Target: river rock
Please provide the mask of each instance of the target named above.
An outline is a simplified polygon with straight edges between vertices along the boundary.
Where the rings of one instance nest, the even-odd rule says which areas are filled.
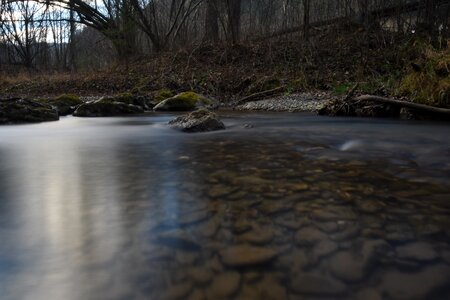
[[[349,207],[337,206],[330,206],[328,207],[314,210],[312,213],[313,218],[320,221],[328,221],[349,220],[354,220],[358,217],[357,216],[354,211],[350,208]]]
[[[208,191],[208,196],[211,198],[219,198],[230,194],[238,190],[238,188],[234,186],[221,184],[215,184],[210,187]]]
[[[233,271],[229,271],[220,274],[216,276],[210,286],[206,291],[207,299],[212,300],[221,299],[226,298],[231,296],[237,292],[239,288],[241,279],[241,275],[237,272]]]
[[[300,249],[295,249],[287,254],[279,256],[276,263],[278,267],[283,269],[290,270],[293,272],[297,272],[305,269],[310,266],[315,262],[314,259],[309,256],[304,250]]]
[[[272,215],[284,213],[288,212],[291,210],[291,206],[286,203],[282,202],[271,201],[267,201],[265,202],[259,206],[259,210],[264,214],[268,215]]]
[[[272,229],[270,228],[262,228],[256,227],[256,228],[239,236],[238,239],[239,241],[251,243],[251,244],[262,245],[266,244],[272,241],[274,237],[274,233]]]
[[[205,295],[203,290],[197,289],[195,289],[189,296],[187,299],[188,300],[206,300],[206,295]]]
[[[411,260],[421,262],[427,262],[432,261],[438,258],[439,256],[437,252],[430,244],[423,242],[416,242],[397,247],[396,250],[398,258],[407,260]]]
[[[325,256],[327,256],[335,252],[338,248],[338,244],[332,241],[327,240],[323,240],[314,246],[313,251],[314,256],[319,259]]]
[[[192,284],[188,282],[186,283],[181,283],[173,286],[169,286],[166,292],[162,295],[161,299],[168,300],[172,300],[183,299],[191,292],[192,288]]]
[[[301,229],[296,232],[294,239],[296,244],[300,246],[312,246],[323,240],[327,240],[327,235],[318,229],[316,228],[311,227],[307,227]]]
[[[275,250],[268,248],[263,247],[251,246],[243,244],[244,245],[239,245],[231,246],[219,252],[224,264],[231,267],[241,267],[246,266],[259,265],[267,263],[273,260],[278,254]]]
[[[83,104],[83,102],[79,97],[75,95],[64,94],[54,98],[46,99],[36,99],[36,101],[43,103],[48,104],[56,108],[57,111],[60,116],[64,116],[72,114],[76,109],[79,105]]]
[[[322,275],[313,274],[300,272],[294,276],[290,283],[290,287],[294,292],[302,294],[306,294],[320,296],[338,296],[342,295],[346,293],[347,289],[346,285],[339,281],[332,278],[326,277]]]
[[[373,267],[377,260],[377,255],[381,253],[387,253],[391,250],[389,244],[382,240],[370,240],[364,242],[359,251],[343,251],[339,252],[330,258],[329,263],[329,267],[332,274],[339,279],[349,282],[357,282],[363,280],[371,272]]]
[[[85,103],[79,106],[75,111],[73,115],[80,117],[104,117],[126,115],[139,114],[144,112],[143,108],[132,104],[128,104],[121,102],[114,101],[110,98],[104,97],[100,99],[95,101]]]
[[[166,99],[157,104],[153,109],[157,111],[188,111],[193,110],[204,107],[210,107],[214,105],[214,101],[202,95],[192,92],[184,92],[171,97]]]
[[[213,272],[206,268],[198,267],[197,267],[190,269],[188,272],[190,278],[197,284],[201,285],[205,285],[209,283],[212,279],[214,275]]]
[[[30,123],[34,123],[59,120],[59,116],[56,110],[50,105],[24,99],[13,99],[9,100],[0,100],[0,124],[11,124]]]
[[[202,109],[192,112],[187,115],[180,116],[169,122],[169,125],[173,128],[178,129],[185,132],[200,132],[220,130],[225,129],[225,125],[221,122],[216,114],[205,109]]]
[[[368,289],[364,289],[355,293],[354,297],[351,299],[356,300],[382,300],[383,298],[380,292],[374,289],[366,288]]]
[[[450,267],[442,265],[433,265],[422,270],[422,271],[415,273],[406,273],[395,270],[387,273],[382,276],[381,289],[390,299],[397,300],[433,299],[429,297],[442,288],[448,287],[450,284]]]

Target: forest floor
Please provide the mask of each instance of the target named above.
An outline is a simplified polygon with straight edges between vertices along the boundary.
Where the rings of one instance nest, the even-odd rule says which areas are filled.
[[[7,74],[0,77],[0,98],[13,97],[38,97],[55,96],[61,94],[75,94],[81,96],[94,96],[109,95],[126,92],[138,95],[150,95],[158,90],[165,89],[177,92],[190,90],[213,97],[224,103],[236,103],[243,98],[268,90],[277,89],[275,96],[282,96],[277,99],[288,103],[293,101],[289,95],[303,93],[333,97],[345,95],[355,84],[359,84],[358,92],[386,96],[406,97],[413,101],[444,107],[450,107],[450,81],[449,77],[450,61],[449,41],[441,38],[434,41],[413,35],[401,36],[386,31],[368,32],[357,26],[347,24],[316,30],[312,38],[307,42],[295,35],[291,35],[238,45],[232,47],[203,45],[194,49],[160,54],[156,57],[141,57],[125,62],[117,63],[106,69],[73,73]],[[426,90],[422,87],[428,80],[430,88]]]

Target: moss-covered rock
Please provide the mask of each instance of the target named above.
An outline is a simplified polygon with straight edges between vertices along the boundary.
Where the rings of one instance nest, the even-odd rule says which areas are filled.
[[[36,99],[37,102],[48,104],[54,107],[55,107],[58,112],[59,115],[62,116],[68,115],[73,113],[77,107],[83,103],[83,102],[77,95],[67,94],[63,94],[54,98],[44,99]]]
[[[96,101],[88,102],[83,104],[78,107],[75,111],[73,115],[80,117],[104,117],[125,115],[138,114],[143,113],[144,109],[140,106],[132,104],[128,104],[123,102],[114,101],[111,97],[104,97]]]
[[[0,124],[8,124],[29,123],[33,123],[59,120],[59,116],[56,110],[50,105],[24,99],[15,99],[9,100],[0,101]]]
[[[190,113],[186,115],[180,116],[173,120],[168,123],[173,128],[178,129],[185,132],[200,132],[220,130],[225,129],[225,125],[221,122],[219,118],[216,114],[205,109],[200,109]]]
[[[174,96],[174,94],[171,90],[167,89],[161,89],[154,92],[154,102],[159,103],[165,100]]]
[[[143,110],[147,110],[153,107],[151,103],[151,98],[143,96],[140,96],[134,95],[130,93],[123,93],[115,95],[104,97],[99,100],[104,103],[111,102],[118,102],[122,103],[129,104],[141,107]]]
[[[214,105],[214,101],[201,95],[194,92],[184,92],[172,97],[168,98],[162,101],[154,107],[154,110],[161,111],[185,111],[194,110],[198,108],[205,107],[210,107]]]

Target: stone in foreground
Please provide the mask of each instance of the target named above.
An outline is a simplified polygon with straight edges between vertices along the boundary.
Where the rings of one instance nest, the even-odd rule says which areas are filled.
[[[232,246],[221,251],[220,255],[224,264],[231,267],[241,267],[246,266],[259,265],[267,263],[273,260],[277,256],[277,252],[275,250],[268,248],[252,246],[244,245],[235,245],[237,246]]]
[[[168,123],[173,128],[178,129],[185,132],[202,132],[220,130],[225,129],[225,125],[221,122],[216,114],[205,109],[201,109],[190,113],[186,115],[180,116],[173,120]]]
[[[79,106],[75,111],[73,115],[80,117],[103,117],[116,116],[138,114],[145,112],[142,107],[131,104],[127,104],[122,102],[113,101],[109,98],[104,97],[96,101],[85,103]]]
[[[347,289],[345,285],[341,282],[337,280],[319,275],[315,274],[303,273],[299,273],[294,276],[291,282],[290,287],[295,293],[312,295],[321,296],[338,296],[346,293]]]
[[[34,123],[59,120],[58,112],[53,108],[49,105],[36,102],[24,99],[12,99],[10,100],[6,100],[0,101],[0,124],[11,124],[30,123]]]
[[[204,107],[208,107],[213,105],[213,101],[203,96],[193,92],[184,92],[172,97],[168,98],[162,101],[155,106],[153,110],[160,111],[189,111]]]

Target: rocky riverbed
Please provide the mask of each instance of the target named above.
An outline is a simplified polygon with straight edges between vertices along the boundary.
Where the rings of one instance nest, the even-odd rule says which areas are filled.
[[[1,127],[0,196],[1,203],[0,258],[0,288],[3,299],[208,299],[274,299],[279,300],[384,299],[389,300],[420,299],[447,300],[450,295],[450,174],[448,126],[415,123],[414,131],[406,130],[410,124],[391,120],[332,119],[304,114],[275,114],[232,113],[222,119],[228,130],[194,134],[183,134],[166,126],[173,115],[153,114],[124,118],[63,118],[59,121],[35,125]],[[248,121],[254,126],[243,128]]]
[[[295,112],[315,112],[322,108],[329,100],[333,98],[332,94],[326,93],[296,93],[256,101],[252,101],[236,106],[235,109],[245,111],[247,110],[262,111]]]

